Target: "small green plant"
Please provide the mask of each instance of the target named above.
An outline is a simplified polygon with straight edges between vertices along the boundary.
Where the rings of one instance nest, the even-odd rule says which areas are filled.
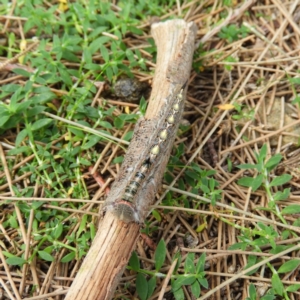
[[[237,166],[241,169],[248,169],[255,170],[257,174],[255,177],[244,177],[239,180],[238,184],[248,187],[255,191],[262,186],[265,190],[267,194],[268,200],[268,208],[263,208],[271,211],[285,224],[287,224],[277,204],[278,201],[285,200],[289,197],[290,192],[290,188],[286,188],[281,191],[280,190],[272,194],[272,187],[282,187],[291,180],[292,176],[288,174],[277,176],[272,179],[271,171],[275,169],[280,162],[282,158],[282,154],[276,154],[267,160],[267,146],[263,145],[259,153],[255,154],[257,162],[256,164],[244,164]]]
[[[255,176],[251,177],[244,177],[237,181],[239,184],[250,188],[254,191],[262,187],[266,190],[268,201],[267,207],[258,207],[255,209],[265,210],[276,216],[285,226],[287,223],[283,215],[289,213],[295,213],[300,211],[300,205],[290,205],[281,210],[277,203],[288,198],[290,193],[290,189],[283,186],[291,180],[291,175],[285,174],[274,177],[273,172],[280,162],[282,158],[281,154],[276,154],[267,160],[267,146],[263,145],[259,153],[255,153],[256,164],[245,164],[238,166],[241,169],[248,169],[256,172]],[[235,250],[239,249],[244,251],[248,251],[252,249],[256,252],[262,252],[262,246],[271,245],[271,253],[278,253],[292,246],[282,246],[277,244],[279,234],[273,226],[269,226],[259,222],[252,228],[245,228],[241,227],[236,224],[231,224],[242,232],[238,237],[240,241],[228,249]],[[300,285],[292,285],[286,288],[284,286],[279,275],[291,272],[297,269],[300,264],[300,260],[296,259],[292,259],[284,263],[277,270],[269,261],[267,265],[272,274],[271,279],[272,288],[261,299],[267,300],[270,299],[275,299],[276,295],[289,299],[288,292],[299,289]],[[254,255],[250,255],[245,269],[249,268],[253,266],[263,259]],[[248,300],[256,299],[257,293],[254,285],[250,285],[249,292],[249,296]],[[289,230],[283,230],[280,235],[283,240],[288,238],[291,234],[295,236],[297,235]],[[255,268],[248,276],[257,271]],[[273,192],[274,187],[280,189]]]
[[[214,206],[217,200],[218,201],[221,197],[221,195],[222,191],[218,189],[217,188],[219,184],[212,176],[217,172],[214,170],[202,170],[198,165],[194,164],[192,164],[190,169],[185,172],[186,177],[185,177],[189,185],[193,187],[193,188],[192,192],[196,194],[202,193],[204,197],[211,199],[211,204]]]
[[[196,194],[201,194],[206,197],[212,200],[212,205],[215,205],[216,201],[220,199],[222,191],[217,189],[218,183],[212,176],[217,172],[214,170],[203,170],[196,164],[192,163],[190,167],[185,171],[184,176],[184,180],[181,179],[177,182],[180,189],[184,190],[186,184],[192,187],[191,193]],[[173,197],[172,193],[168,192],[162,204],[166,206],[182,206],[182,202],[185,208],[191,208],[191,203],[187,197],[183,195],[178,198]],[[179,146],[177,150],[176,156],[171,157],[167,170],[171,172],[165,174],[165,179],[169,184],[174,179],[172,175],[171,176],[174,166],[179,167],[183,166],[178,157],[182,154],[183,149]]]
[[[218,35],[221,38],[226,39],[228,43],[232,43],[232,42],[242,38],[245,38],[247,35],[249,31],[247,27],[243,25],[240,27],[234,24],[230,24],[229,26],[223,27]]]
[[[293,92],[294,96],[294,98],[292,102],[292,104],[298,104],[299,106],[300,102],[300,96],[297,92],[297,90],[296,85],[297,87],[300,83],[300,78],[298,77],[290,77],[288,73],[287,75],[288,80],[291,84],[291,88]]]
[[[225,58],[224,62],[232,63],[237,62],[237,59],[232,56],[229,56]],[[233,66],[229,64],[225,64],[225,69],[228,71],[232,71],[233,67]]]
[[[165,7],[173,5],[173,0],[164,7],[158,2],[141,1],[137,4],[133,1],[119,1],[120,9],[116,15],[110,2],[96,1],[68,3],[67,9],[62,11],[58,5],[45,6],[42,1],[20,1],[14,8],[15,17],[26,18],[22,24],[26,41],[30,43],[26,35],[30,30],[39,40],[39,45],[24,56],[19,68],[15,68],[11,71],[23,78],[24,83],[3,84],[0,88],[0,134],[8,132],[13,146],[8,153],[7,162],[10,170],[25,157],[31,157],[13,172],[18,177],[26,176],[26,185],[13,183],[12,188],[16,197],[32,197],[37,194],[47,198],[69,198],[86,199],[90,198],[84,177],[88,167],[95,163],[99,156],[99,146],[118,130],[129,124],[135,123],[139,116],[135,114],[124,114],[104,101],[99,105],[92,105],[93,99],[99,87],[97,84],[114,81],[121,74],[132,75],[131,70],[142,70],[148,72],[145,58],[141,51],[125,44],[123,38],[129,34],[138,36],[145,33],[138,27],[151,9],[157,15],[164,13]],[[26,226],[32,221],[30,256],[24,257],[24,248],[4,252],[8,264],[21,267],[37,258],[46,261],[68,262],[73,259],[80,259],[88,250],[90,244],[95,235],[95,221],[89,214],[70,218],[71,213],[67,209],[80,211],[84,205],[80,202],[64,202],[54,201],[47,203],[40,201],[32,202],[16,201],[16,205],[22,214]],[[8,44],[0,49],[10,59],[20,52],[20,39],[11,31],[7,34]],[[2,223],[3,227],[19,230],[20,226],[16,211],[7,213]],[[155,57],[156,48],[152,42],[145,50]],[[11,9],[7,1],[6,6],[0,6],[5,16]],[[123,139],[128,142],[132,136],[132,130]],[[141,101],[141,110],[145,112],[146,102]],[[120,163],[123,157],[119,156],[113,163]],[[2,184],[6,184],[5,177],[1,177]],[[30,65],[31,70],[25,65]],[[80,222],[79,228],[75,227]]]
[[[258,296],[255,286],[252,284],[250,284],[249,289],[249,297],[246,298],[246,300],[274,300],[276,297],[273,293],[269,291],[268,294],[269,295],[265,295],[261,298],[258,298]]]
[[[237,113],[235,113],[232,115],[232,119],[237,121],[242,120],[247,120],[245,121],[254,120],[255,112],[255,110],[253,109],[249,109],[249,107],[247,106],[241,105],[240,103],[236,102],[233,104]]]
[[[177,260],[171,279],[172,292],[176,300],[181,300],[185,299],[182,286],[187,285],[191,287],[191,291],[195,298],[199,297],[201,290],[201,286],[207,289],[208,287],[208,283],[205,277],[204,267],[205,265],[205,252],[200,256],[197,261],[194,253],[189,253],[186,258],[182,270],[181,267],[182,258],[178,252],[174,257],[174,261]],[[138,257],[134,251],[130,260],[128,268],[138,273],[136,281],[136,286],[137,292],[141,300],[149,299],[155,290],[157,278],[164,278],[168,275],[158,271],[163,267],[166,257],[166,251],[167,251],[165,242],[161,239],[154,253],[155,267],[155,271],[149,271],[140,268],[140,262]],[[151,278],[148,281],[147,278]]]

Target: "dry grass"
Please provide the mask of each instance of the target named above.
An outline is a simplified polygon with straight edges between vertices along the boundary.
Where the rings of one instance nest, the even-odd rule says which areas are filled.
[[[253,283],[261,297],[272,287],[272,273],[266,262],[270,262],[275,269],[292,258],[299,258],[299,225],[292,226],[299,218],[299,214],[286,215],[284,223],[272,212],[256,208],[268,206],[269,196],[263,186],[254,192],[250,189],[237,184],[237,180],[244,176],[257,176],[257,170],[238,170],[237,165],[256,162],[255,154],[266,143],[268,158],[277,153],[282,153],[283,159],[279,165],[270,175],[292,174],[292,180],[283,187],[291,187],[290,197],[277,205],[279,212],[288,205],[299,203],[299,152],[297,148],[299,137],[299,104],[291,104],[299,92],[299,85],[291,83],[290,79],[297,78],[299,66],[300,31],[300,1],[272,1],[247,1],[242,8],[236,4],[225,19],[221,19],[228,9],[217,1],[194,1],[175,7],[160,19],[179,14],[179,10],[184,12],[185,21],[193,21],[199,26],[198,41],[204,41],[202,57],[195,57],[195,68],[191,74],[184,116],[184,121],[190,125],[189,130],[179,135],[175,143],[175,148],[184,143],[184,153],[180,158],[185,167],[172,169],[173,182],[162,187],[159,200],[165,199],[167,191],[173,191],[173,197],[185,196],[185,201],[178,202],[181,206],[167,207],[155,206],[163,218],[159,223],[153,216],[149,218],[149,228],[153,231],[151,243],[157,243],[161,238],[166,241],[168,253],[166,262],[161,272],[167,274],[170,270],[175,252],[180,251],[183,263],[188,252],[207,254],[206,277],[209,283],[209,290],[202,289],[200,299],[244,299],[248,297],[249,284]],[[79,221],[61,238],[61,243],[68,243],[67,236],[77,232],[84,213],[91,216],[90,223],[97,224],[98,214],[101,204],[97,199],[105,193],[88,174],[88,168],[82,167],[82,177],[92,200],[82,200],[46,197],[43,186],[31,179],[32,172],[18,174],[19,168],[33,160],[34,156],[8,156],[7,151],[15,145],[16,134],[21,128],[14,128],[0,135],[0,153],[2,165],[0,173],[0,186],[2,206],[0,229],[1,245],[0,257],[1,261],[0,276],[1,291],[0,299],[63,299],[83,260],[73,260],[67,263],[59,263],[60,259],[67,254],[66,248],[60,248],[55,254],[55,260],[50,263],[36,258],[22,267],[9,266],[5,261],[4,250],[26,258],[30,257],[38,242],[33,240],[34,210],[30,210],[25,223],[25,218],[15,201],[45,200],[44,209],[59,209],[70,212],[69,218],[61,220],[64,224],[75,218]],[[191,197],[191,188],[186,182],[186,171],[192,163],[204,170],[216,170],[214,177],[222,191],[222,196],[215,207]],[[228,250],[229,246],[235,244],[248,229],[253,230],[252,241],[260,236],[255,232],[258,222],[271,226],[278,234],[274,244],[291,247],[285,254],[275,255],[270,244],[260,245],[260,252],[251,247],[244,250]],[[97,147],[102,154],[95,164],[106,180],[117,175],[119,164],[112,165],[111,161],[124,152],[119,144],[101,141]],[[134,287],[136,274],[126,270],[114,298],[134,299],[137,295]],[[247,27],[251,31],[246,36],[230,43],[216,35],[223,26],[231,23]],[[154,270],[153,253],[145,239],[138,241],[137,250],[143,269]],[[22,19],[15,18],[13,8],[10,16],[1,17],[3,32],[14,31],[19,38],[24,35]],[[139,39],[128,36],[123,40],[129,48],[140,49],[149,68],[154,67],[152,57],[144,50],[148,36]],[[115,101],[104,94],[101,83],[92,105],[102,105],[104,96],[107,108],[117,104],[120,111],[126,106],[137,107],[133,104]],[[10,72],[14,65],[10,60],[3,68],[0,85],[16,82],[26,84],[25,79]],[[161,293],[167,299],[172,299],[171,286],[158,278],[155,292],[151,299],[157,299]],[[280,276],[281,282],[287,287],[300,281],[299,268]],[[250,276],[243,271],[252,256],[264,259],[262,266]],[[18,197],[13,186],[21,187],[34,186],[34,195],[30,198]],[[17,229],[2,226],[14,209],[18,225]],[[121,130],[110,130],[118,142],[133,127],[129,125]],[[142,81],[151,80],[151,76],[136,69],[132,72]],[[63,140],[63,135],[51,144],[50,151],[53,156],[58,152],[58,140]],[[194,299],[189,286],[183,286],[185,299]],[[69,201],[80,202],[83,206],[73,208],[64,206]],[[300,292],[288,292],[288,299],[300,299]],[[52,90],[57,95],[63,95],[66,91],[53,86]],[[149,22],[139,25],[145,32],[149,32]],[[37,287],[33,296],[29,296],[33,284]],[[272,193],[284,189],[280,186],[272,189]],[[227,57],[235,58],[235,62],[228,62]],[[242,107],[239,113],[230,104],[234,104],[235,108]],[[245,116],[233,120],[233,115]],[[57,201],[59,206],[53,206],[52,201]],[[209,13],[202,8],[211,7]],[[285,237],[285,229],[289,229],[289,234]],[[7,198],[11,200],[11,204],[6,203]],[[212,29],[216,23],[221,25]],[[3,56],[2,62],[7,61]]]

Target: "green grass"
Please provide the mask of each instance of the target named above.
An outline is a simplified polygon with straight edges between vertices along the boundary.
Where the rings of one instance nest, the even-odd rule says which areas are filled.
[[[20,201],[2,201],[2,209],[10,208],[2,223],[4,229],[19,231],[22,226],[30,228],[32,244],[28,255],[25,254],[27,247],[22,243],[11,249],[3,251],[7,265],[21,267],[38,259],[45,262],[55,262],[66,263],[81,259],[88,251],[96,231],[98,206],[92,205],[89,214],[82,202],[65,202],[61,199],[90,199],[90,193],[84,179],[88,167],[94,165],[99,156],[99,150],[109,141],[115,142],[114,133],[121,131],[127,126],[136,122],[138,115],[120,112],[117,107],[109,104],[104,99],[102,107],[91,105],[98,89],[97,84],[105,82],[113,84],[120,75],[133,76],[132,70],[147,74],[153,73],[146,65],[146,60],[139,49],[129,47],[122,40],[129,35],[132,41],[140,43],[140,39],[146,32],[138,28],[151,14],[160,15],[174,5],[175,2],[122,1],[118,3],[120,10],[115,10],[109,2],[95,1],[69,3],[67,11],[61,11],[59,4],[48,7],[41,1],[23,1],[18,3],[14,13],[16,18],[26,18],[22,25],[26,40],[22,40],[12,31],[6,31],[7,45],[0,48],[0,54],[10,60],[23,52],[18,43],[31,44],[31,31],[39,41],[37,47],[19,59],[20,67],[14,67],[12,73],[23,78],[21,82],[13,82],[0,86],[0,135],[7,137],[14,145],[7,153],[8,170],[13,170],[15,164],[30,156],[29,160],[16,169],[16,176],[26,175],[27,185],[11,184],[12,192]],[[155,61],[156,48],[151,37],[143,41],[142,49]],[[0,9],[5,16],[9,13],[9,3],[5,2]],[[132,129],[123,138],[125,145],[131,139]],[[121,156],[115,158],[114,163],[119,163],[123,160]],[[40,197],[53,199],[49,201],[39,201]],[[141,110],[145,112],[145,103],[141,103]],[[5,177],[1,177],[1,185],[6,183]],[[21,221],[18,216],[19,212],[23,216]],[[25,200],[31,197],[37,201]],[[11,209],[14,203],[15,210]]]

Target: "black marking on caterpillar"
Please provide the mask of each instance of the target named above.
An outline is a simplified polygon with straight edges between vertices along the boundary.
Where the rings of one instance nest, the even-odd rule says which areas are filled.
[[[151,167],[160,153],[163,145],[168,139],[169,134],[171,129],[175,126],[177,115],[180,111],[183,100],[183,92],[186,86],[187,81],[181,88],[170,108],[168,108],[170,111],[167,116],[157,135],[156,140],[152,145],[149,150],[147,157],[138,170],[135,174],[132,180],[127,185],[123,194],[121,198],[113,203],[113,207],[112,212],[117,218],[127,223],[131,222],[135,222],[140,223],[140,218],[136,203],[135,203],[134,199],[139,189],[144,182]]]

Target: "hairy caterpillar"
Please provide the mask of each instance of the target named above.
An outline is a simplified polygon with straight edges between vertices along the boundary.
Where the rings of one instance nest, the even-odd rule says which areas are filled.
[[[163,148],[168,141],[169,137],[171,138],[175,133],[174,132],[177,127],[180,117],[182,109],[184,96],[183,93],[186,86],[186,82],[175,95],[166,103],[167,107],[166,111],[162,116],[163,120],[158,131],[153,133],[156,135],[154,141],[142,158],[142,163],[135,173],[133,177],[126,186],[124,192],[115,200],[108,204],[106,210],[110,210],[117,218],[127,223],[132,222],[141,222],[139,207],[141,206],[137,197],[135,197],[138,192],[147,179],[152,167],[156,164],[158,159],[162,153]]]

